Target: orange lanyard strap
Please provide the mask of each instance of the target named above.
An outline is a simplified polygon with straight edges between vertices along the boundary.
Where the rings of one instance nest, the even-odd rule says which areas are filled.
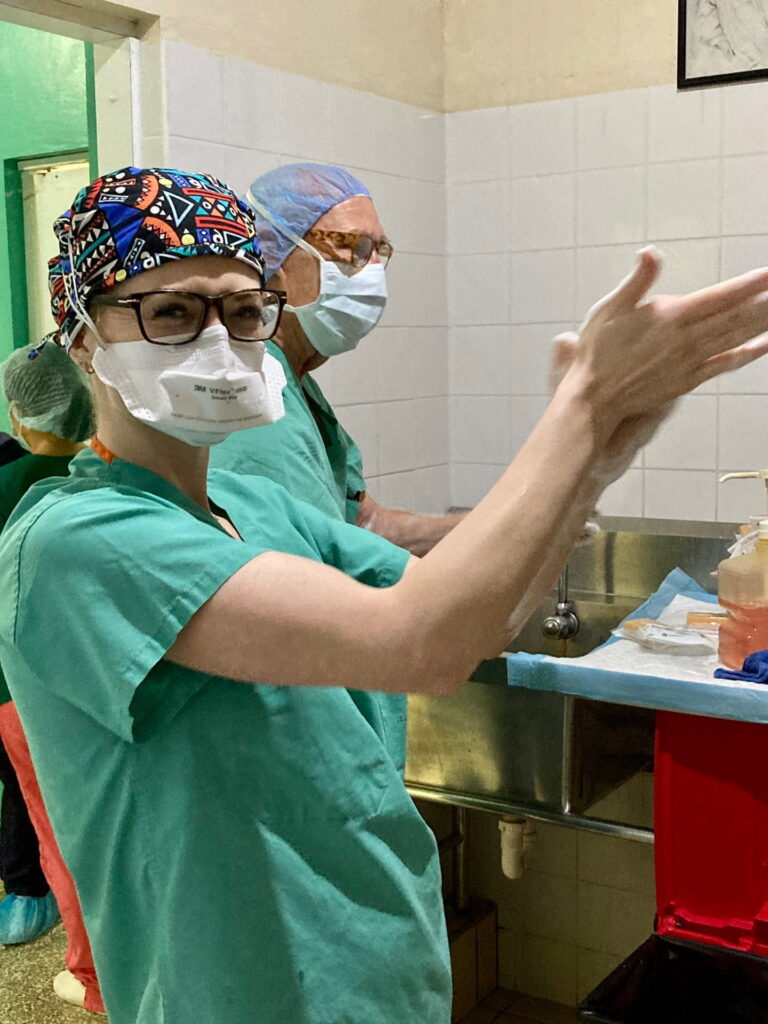
[[[102,443],[97,436],[94,436],[91,441],[91,448],[98,456],[108,464],[111,464],[117,457],[114,453],[107,448]]]

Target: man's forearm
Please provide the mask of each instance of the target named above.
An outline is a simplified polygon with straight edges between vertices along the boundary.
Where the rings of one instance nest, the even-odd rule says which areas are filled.
[[[385,508],[366,495],[361,505],[357,521],[357,525],[381,536],[419,557],[423,556],[450,532],[464,517],[464,513],[447,514],[440,516],[426,516],[402,510]]]

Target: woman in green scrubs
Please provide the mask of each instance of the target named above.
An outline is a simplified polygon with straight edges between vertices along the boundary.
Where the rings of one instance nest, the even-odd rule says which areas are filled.
[[[404,574],[410,555],[377,536],[319,513],[270,481],[208,470],[208,448],[224,435],[279,417],[282,375],[262,349],[279,322],[282,296],[264,289],[258,246],[248,212],[225,186],[206,175],[127,168],[88,186],[56,226],[61,252],[52,267],[52,301],[64,345],[92,378],[98,429],[92,449],[74,458],[68,480],[35,485],[14,512],[0,540],[0,649],[64,858],[76,881],[111,1024],[447,1024],[450,1018],[450,977],[436,848],[383,744],[345,688],[444,695],[454,692],[481,658],[499,651],[548,589],[602,487],[633,459],[639,439],[674,397],[727,367],[741,365],[768,350],[768,341],[743,346],[768,328],[767,273],[746,276],[700,294],[638,308],[659,269],[651,252],[585,327],[570,369],[539,426],[498,486],[450,535]]]

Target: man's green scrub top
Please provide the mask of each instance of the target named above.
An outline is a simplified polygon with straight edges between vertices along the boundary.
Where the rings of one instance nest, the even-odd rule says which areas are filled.
[[[362,467],[362,456],[358,447],[340,424],[317,382],[308,374],[299,381],[283,351],[273,342],[267,342],[267,351],[281,362],[287,382],[283,392],[285,415],[275,423],[233,433],[224,441],[211,449],[211,467],[253,475],[263,475],[281,484],[294,496],[311,504],[327,515],[355,524],[359,505],[359,496],[366,488]]]
[[[4,526],[17,503],[33,483],[52,476],[67,477],[69,470],[69,466],[72,456],[56,456],[28,454],[0,467],[0,531]],[[0,668],[0,705],[12,700]]]
[[[213,517],[160,477],[136,465],[85,451],[72,460],[70,479],[38,483],[21,499],[0,539],[0,650],[57,839],[75,879],[111,1024],[449,1024],[451,985],[436,843],[410,799],[382,743],[343,688],[259,686],[203,674],[163,659],[192,615],[244,564],[266,550],[279,550],[333,565],[367,585],[392,586],[404,570],[408,554],[379,537],[326,517],[266,479],[212,471],[208,494],[229,516],[244,541],[229,536]]]
[[[317,382],[308,374],[299,381],[283,351],[274,342],[267,342],[268,351],[283,365],[287,382],[283,392],[285,416],[276,423],[233,433],[225,441],[211,448],[211,466],[241,474],[265,476],[286,488],[293,496],[309,503],[330,516],[355,524],[359,507],[359,496],[366,490],[360,449],[340,424]],[[351,691],[352,698],[385,744],[399,772],[404,775],[407,735],[407,698],[403,695],[386,695],[369,692]]]

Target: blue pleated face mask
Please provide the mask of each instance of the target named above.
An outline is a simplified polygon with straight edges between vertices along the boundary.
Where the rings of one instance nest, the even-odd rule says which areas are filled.
[[[317,352],[328,357],[355,349],[361,340],[375,328],[383,313],[388,296],[384,264],[370,263],[358,271],[350,265],[327,260],[310,244],[273,219],[269,211],[248,192],[247,197],[252,206],[297,245],[315,257],[320,262],[320,287],[318,296],[313,302],[296,307],[286,303],[285,309],[295,315],[310,342]]]
[[[387,299],[387,288],[384,266],[380,263],[370,263],[353,273],[348,265],[325,260],[317,253],[320,263],[320,290],[317,299],[306,305],[297,307],[287,304],[285,308],[296,316],[313,347],[321,354],[328,357],[353,350],[364,337],[372,331],[381,318]]]

